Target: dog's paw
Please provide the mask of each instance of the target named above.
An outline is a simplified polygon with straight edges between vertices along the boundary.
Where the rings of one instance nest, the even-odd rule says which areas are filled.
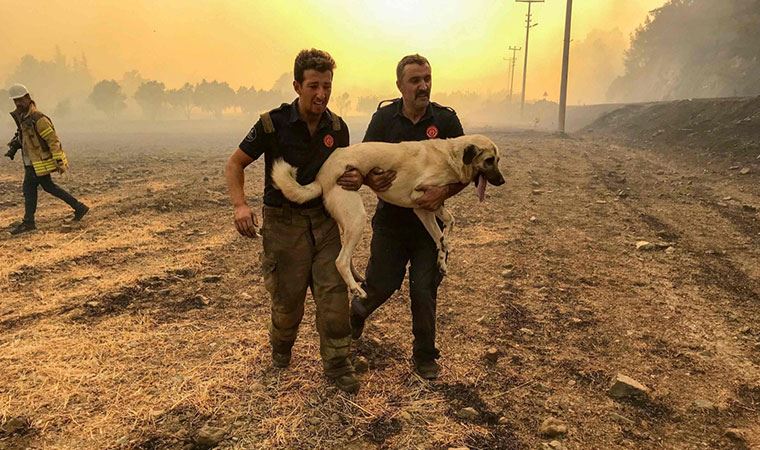
[[[442,276],[446,276],[447,274],[447,253],[440,252],[438,257],[438,261],[439,271]]]
[[[363,300],[367,298],[367,294],[366,293],[361,287],[357,285],[356,287],[350,289],[351,296],[354,298],[362,299]]]

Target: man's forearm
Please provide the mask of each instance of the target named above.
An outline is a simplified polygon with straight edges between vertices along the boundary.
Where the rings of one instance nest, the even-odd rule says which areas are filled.
[[[229,160],[225,168],[225,176],[230,197],[234,206],[238,206],[246,204],[244,186],[244,168],[237,164]]]

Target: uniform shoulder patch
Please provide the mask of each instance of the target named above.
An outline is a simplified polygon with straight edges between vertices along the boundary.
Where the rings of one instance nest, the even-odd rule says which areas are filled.
[[[245,139],[246,142],[254,142],[257,136],[257,133],[255,125],[254,125],[246,136]]]

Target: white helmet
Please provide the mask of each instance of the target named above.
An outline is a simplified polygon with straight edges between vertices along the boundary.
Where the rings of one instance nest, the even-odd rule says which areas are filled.
[[[28,89],[24,85],[20,84],[14,84],[9,88],[8,93],[11,100],[15,100],[16,99],[21,98],[29,94]]]

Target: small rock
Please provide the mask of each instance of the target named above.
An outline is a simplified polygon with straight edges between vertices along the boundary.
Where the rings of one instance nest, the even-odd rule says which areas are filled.
[[[330,418],[332,422],[338,423],[339,421],[340,423],[341,417],[337,413],[333,413]]]
[[[640,251],[649,251],[654,250],[658,247],[655,244],[647,241],[637,241],[636,244],[636,249]]]
[[[468,420],[472,420],[476,419],[479,415],[478,411],[475,409],[471,407],[466,407],[456,412],[456,416],[462,419]]]
[[[509,420],[505,417],[503,416],[498,419],[498,424],[501,425],[505,425],[509,424]]]
[[[617,374],[617,375],[612,385],[608,391],[609,395],[614,398],[630,398],[647,399],[649,394],[650,389],[645,386],[634,379],[622,374]]]
[[[537,221],[537,217],[535,216],[531,216],[529,220],[531,222],[535,222]]]
[[[749,167],[745,167],[741,169],[739,173],[742,175],[746,175],[751,173],[751,169]]]
[[[23,248],[28,252],[34,251],[32,247],[27,245]]]
[[[204,176],[203,179],[204,182],[208,182],[210,180],[208,176]]]
[[[535,195],[540,195],[544,193],[544,191],[540,189],[534,189],[533,191],[532,189],[532,194]]]
[[[245,292],[243,292],[240,294],[240,298],[244,300],[251,300],[252,298],[253,297],[249,294]]]
[[[201,304],[206,306],[210,304],[210,300],[205,296],[201,294],[197,294],[197,295],[193,297],[193,302],[197,305]]]
[[[308,423],[315,426],[320,424],[321,423],[321,419],[319,417],[313,416],[306,421],[310,422]]]
[[[502,277],[510,277],[513,273],[513,269],[506,269],[502,271],[501,274]]]
[[[225,438],[226,430],[219,428],[206,425],[199,430],[196,436],[195,441],[196,447],[207,448],[215,448]]]
[[[713,403],[709,401],[702,399],[698,399],[693,402],[692,407],[693,410],[703,412],[708,412],[717,411],[717,406]]]
[[[727,196],[722,199],[724,201],[731,201],[733,198],[731,196]]]
[[[220,275],[207,275],[202,278],[203,283],[214,283],[218,282],[222,280],[222,276]]]
[[[528,336],[533,336],[534,334],[533,330],[532,330],[528,328],[520,328],[519,331],[521,333]]]
[[[570,320],[571,323],[577,325],[582,324],[583,322],[583,320],[579,318],[575,317],[572,317]]]
[[[549,417],[543,421],[539,429],[539,433],[545,437],[554,437],[563,435],[567,433],[567,426],[563,422],[558,419],[553,417]]]
[[[674,247],[670,246],[669,246],[665,249],[665,253],[667,254],[671,254],[675,253],[676,249]]]
[[[741,168],[741,167],[737,165],[734,165],[729,167],[729,170],[737,170]]]
[[[746,444],[747,440],[746,436],[747,434],[745,429],[734,428],[730,428],[726,430],[725,435],[728,438],[738,443]]]
[[[548,444],[551,449],[558,450],[563,450],[566,448],[565,447],[560,441],[554,440]]]
[[[492,363],[496,363],[499,359],[500,353],[496,347],[491,347],[486,350],[486,351],[483,358]]]
[[[367,372],[369,368],[369,364],[367,359],[363,356],[357,356],[355,359],[354,364],[353,362],[354,370],[358,373],[362,373]]]

